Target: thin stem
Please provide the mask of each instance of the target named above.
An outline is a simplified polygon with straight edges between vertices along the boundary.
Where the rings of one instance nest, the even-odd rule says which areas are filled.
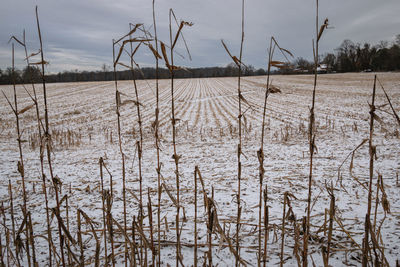
[[[176,189],[177,190],[176,197],[177,202],[176,213],[176,235],[177,239],[176,246],[176,266],[178,267],[181,258],[181,254],[180,249],[181,251],[180,240],[180,187],[179,174],[179,157],[177,153],[176,144],[176,122],[175,117],[174,94],[174,72],[173,68],[174,64],[173,42],[172,33],[172,27],[171,16],[172,10],[170,10],[169,17],[170,42],[170,48],[171,46],[170,53],[171,67],[170,71],[171,81],[171,105],[172,127],[173,150],[174,152],[173,156],[175,163],[175,167]]]
[[[197,229],[197,169],[198,167],[196,165],[194,173],[194,187],[195,185],[194,192],[194,214],[195,212],[194,217],[194,267],[197,267],[197,240],[198,236]]]
[[[316,37],[314,55],[314,83],[312,97],[312,106],[310,110],[309,135],[309,141],[310,163],[309,167],[308,188],[307,208],[306,227],[306,232],[304,236],[303,249],[303,267],[308,266],[308,241],[310,233],[310,220],[311,206],[312,190],[313,168],[313,158],[315,147],[315,139],[314,130],[315,116],[314,112],[317,81],[318,73],[317,74],[318,62],[318,4],[318,0],[316,0]]]
[[[237,164],[238,171],[237,176],[238,181],[237,184],[238,188],[237,197],[237,210],[236,233],[236,252],[238,256],[235,259],[235,266],[239,267],[240,249],[240,236],[239,238],[240,230],[240,223],[241,205],[241,201],[240,197],[241,193],[241,158],[242,150],[241,152],[242,146],[242,116],[241,101],[242,97],[241,92],[241,63],[238,66],[238,109],[239,113],[238,117],[239,121],[238,120],[239,141],[237,155],[238,159]],[[240,50],[239,61],[242,62],[242,57],[244,37],[244,0],[242,0],[242,19],[241,17],[242,26],[241,41]]]
[[[46,90],[45,71],[44,67],[45,63],[44,56],[42,39],[41,34],[38,13],[38,9],[36,5],[36,16],[38,32],[40,44],[41,65],[42,71],[42,80],[43,92],[45,111],[45,131],[44,136],[46,144],[47,159],[48,163],[51,180],[52,180],[56,198],[57,210],[57,214],[60,214],[60,208],[58,188],[53,172],[51,156],[51,147],[50,143],[51,137],[49,129],[48,109],[47,102]],[[58,221],[58,231],[60,243],[60,251],[62,262],[63,267],[66,266],[65,262],[63,244],[63,238],[60,221]]]
[[[272,56],[272,37],[271,37],[268,56],[268,60],[267,81],[265,94],[263,112],[261,142],[261,146],[258,152],[259,168],[259,177],[260,181],[259,190],[259,223],[258,228],[259,226],[258,239],[258,266],[262,265],[261,264],[261,257],[262,229],[261,225],[262,223],[262,194],[263,189],[262,189],[265,172],[264,165],[264,145],[265,125],[266,111],[267,101],[269,94],[269,87],[270,71]],[[266,254],[266,251],[263,252]]]
[[[101,190],[102,204],[102,208],[103,226],[104,230],[103,234],[104,240],[105,266],[108,266],[107,246],[107,240],[106,221],[105,207],[105,203],[104,192],[105,194],[104,187],[103,168],[103,159],[104,158],[100,157],[99,162],[100,171],[101,185]]]
[[[282,226],[281,239],[281,243],[280,260],[280,266],[283,267],[284,248],[285,238],[285,226],[286,210],[286,206],[288,195],[287,197],[287,192],[285,192],[284,195],[283,213],[282,218]]]
[[[143,216],[144,218],[143,209],[143,191],[142,184],[143,180],[142,173],[142,159],[143,135],[142,122],[140,109],[140,105],[136,80],[134,69],[133,51],[132,42],[130,42],[130,57],[131,71],[133,82],[135,92],[138,122],[140,135],[140,141],[137,141],[136,146],[137,144],[138,161],[139,161],[138,165],[139,173],[139,191],[140,193],[139,198],[140,220],[139,222],[141,227],[143,228]],[[132,24],[130,24],[130,31],[132,31]],[[132,39],[131,34],[130,37]],[[147,264],[147,259],[146,262]]]
[[[268,234],[269,216],[269,212],[267,204],[268,198],[267,189],[267,185],[265,185],[264,194],[264,246],[263,263],[263,267],[266,267],[267,249]]]
[[[14,108],[13,108],[16,120],[16,129],[18,146],[19,152],[18,171],[20,174],[22,182],[23,196],[23,213],[25,217],[27,213],[27,205],[26,192],[25,181],[24,164],[22,146],[20,127],[17,100],[16,87],[16,83],[15,76],[16,78],[15,67],[15,62],[14,43],[12,43],[12,78],[14,97]],[[25,228],[26,236],[26,246],[27,258],[29,266],[31,266],[30,254],[29,247],[29,231],[28,227]]]
[[[369,164],[369,175],[368,206],[366,216],[365,230],[364,243],[363,259],[362,263],[364,267],[368,265],[369,239],[369,227],[371,227],[370,219],[372,202],[372,186],[373,180],[374,166],[375,148],[373,144],[374,123],[375,111],[375,104],[376,86],[376,82],[377,78],[375,74],[372,96],[372,102],[370,106],[370,121],[369,144],[369,153],[370,157]]]
[[[27,64],[29,79],[31,81],[31,85],[33,90],[33,96],[32,100],[34,103],[36,112],[36,116],[39,138],[39,150],[40,168],[43,186],[43,190],[45,201],[46,212],[47,232],[48,239],[49,261],[49,266],[52,267],[52,253],[51,242],[52,238],[50,222],[50,217],[49,213],[46,181],[46,178],[44,172],[44,153],[42,129],[42,122],[40,118],[39,104],[38,103],[35,85],[35,82],[31,74],[31,70],[29,58],[27,48],[25,37],[25,29],[23,35],[23,41],[26,60]]]
[[[157,193],[158,197],[157,218],[157,245],[158,247],[157,252],[158,256],[157,265],[159,267],[161,266],[161,242],[160,244],[161,236],[161,191],[161,164],[160,159],[159,136],[159,82],[158,78],[159,72],[159,60],[157,56],[155,56],[156,64],[155,80],[156,84],[156,99],[155,122],[155,142],[157,154]],[[155,13],[155,0],[153,0],[152,2],[153,20],[154,30],[154,34],[155,48],[158,55],[158,44],[157,33]]]

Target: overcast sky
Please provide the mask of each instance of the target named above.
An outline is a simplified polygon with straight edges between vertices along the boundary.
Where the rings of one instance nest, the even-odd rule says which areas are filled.
[[[0,68],[4,69],[11,64],[11,46],[8,41],[12,34],[22,38],[22,30],[26,29],[27,43],[31,52],[37,51],[39,47],[35,17],[35,6],[38,5],[46,61],[50,62],[47,71],[54,72],[69,70],[100,70],[103,63],[112,66],[112,39],[120,37],[129,31],[129,23],[144,23],[149,28],[152,24],[152,0],[1,0],[0,19]],[[224,66],[231,62],[219,41],[223,38],[233,54],[238,55],[241,35],[241,0],[156,0],[156,18],[159,37],[167,42],[169,37],[168,26],[168,10],[173,8],[178,18],[195,23],[192,27],[184,28],[183,32],[192,55],[192,61],[182,60],[178,63],[189,67]],[[268,39],[273,35],[283,47],[289,49],[297,57],[312,58],[312,40],[315,35],[315,0],[245,0],[245,37],[243,55],[243,61],[248,65],[265,68]],[[320,42],[320,53],[331,52],[340,45],[344,39],[350,39],[356,42],[378,44],[380,40],[393,41],[396,34],[400,34],[400,0],[320,0],[320,23],[327,17],[332,28],[326,32]],[[144,48],[136,60],[143,66],[152,66],[154,59]],[[22,48],[16,48],[16,65],[21,69],[24,65]]]

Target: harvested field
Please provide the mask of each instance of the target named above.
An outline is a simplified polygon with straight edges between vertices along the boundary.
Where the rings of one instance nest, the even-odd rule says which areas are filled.
[[[334,266],[361,265],[365,215],[368,201],[369,159],[368,143],[362,146],[351,156],[353,150],[369,137],[370,106],[374,75],[369,73],[319,75],[316,97],[316,140],[317,151],[314,157],[314,178],[312,188],[311,233],[308,252],[317,266],[323,266],[322,247],[326,245],[330,200],[326,187],[333,185],[336,205],[329,263]],[[68,195],[68,215],[65,201],[61,206],[61,217],[68,222],[68,228],[74,239],[78,239],[77,209],[84,211],[92,221],[100,240],[100,262],[105,263],[103,237],[104,229],[99,164],[100,156],[112,175],[112,217],[123,226],[122,166],[115,108],[115,90],[113,81],[80,83],[47,84],[47,97],[52,144],[53,170],[61,182],[60,196]],[[179,164],[181,216],[182,224],[181,241],[184,266],[193,265],[194,241],[194,170],[197,165],[204,181],[206,194],[213,197],[220,226],[228,238],[234,240],[236,219],[238,103],[236,78],[175,79],[174,91],[177,153],[181,156]],[[306,215],[308,186],[309,150],[308,125],[314,78],[312,75],[272,75],[272,84],[282,91],[268,97],[264,151],[265,185],[268,186],[269,221],[268,226],[268,265],[277,265],[280,261],[283,204],[285,191],[289,193],[293,216],[287,216],[284,252],[284,265],[292,266],[297,264],[295,248],[300,245],[296,241],[294,225],[299,226],[299,235],[302,236],[302,218]],[[375,228],[379,230],[384,246],[384,254],[390,266],[394,266],[400,252],[400,204],[398,176],[400,171],[400,129],[381,90],[378,86],[375,103],[377,116],[373,140],[376,150],[372,206]],[[240,257],[251,266],[257,266],[258,239],[259,175],[257,153],[260,147],[266,76],[242,77],[242,137],[242,155]],[[46,214],[40,169],[38,131],[35,111],[33,107],[19,116],[23,143],[27,207],[31,213],[37,260],[41,267],[48,262]],[[22,187],[17,166],[19,155],[14,116],[5,98],[0,98],[0,200],[2,207],[0,233],[4,254],[7,231],[13,229],[8,185],[11,180],[16,229],[22,224]],[[155,246],[157,242],[157,164],[154,133],[155,109],[155,80],[137,81],[143,127],[142,172],[143,178],[144,234],[149,241],[152,228]],[[118,89],[121,93],[120,117],[122,146],[125,157],[126,181],[126,206],[129,232],[132,233],[132,218],[139,215],[139,182],[137,148],[136,142],[140,139],[133,81],[118,81]],[[171,130],[170,80],[160,80],[160,154],[162,182],[172,195],[176,195],[175,176]],[[173,265],[175,261],[176,208],[172,198],[163,189],[161,203],[161,266]],[[202,264],[208,251],[207,216],[203,200],[200,182],[197,194],[198,262]],[[214,229],[212,236],[213,265],[234,266],[235,259],[221,233]],[[377,73],[378,77],[390,97],[396,112],[400,110],[400,73]],[[85,264],[94,264],[96,241],[88,223],[83,223],[81,231],[85,252]],[[114,224],[114,246],[117,265],[123,265],[125,238]],[[383,195],[378,194],[379,202],[376,210],[377,176],[381,175],[387,200],[390,204],[390,214],[382,208]],[[31,105],[31,99],[22,86],[16,85],[19,108]],[[50,209],[56,206],[50,175],[46,174]],[[153,227],[149,225],[147,191],[153,207]],[[56,218],[52,218],[53,243],[58,246]],[[13,92],[12,86],[0,86],[11,100]],[[110,188],[109,174],[104,170],[104,188]],[[80,256],[79,244],[73,244],[70,250]],[[43,102],[42,89],[37,85],[39,104]],[[151,249],[145,249],[148,255],[148,262],[151,262]]]

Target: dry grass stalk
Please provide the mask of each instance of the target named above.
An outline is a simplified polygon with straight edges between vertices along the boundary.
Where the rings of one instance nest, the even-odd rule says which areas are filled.
[[[66,203],[65,207],[66,209],[66,218],[67,228],[68,232],[70,232],[69,221],[69,210],[68,195],[66,195],[64,196],[66,200],[65,199]],[[71,253],[68,253],[68,265],[71,266],[72,264]],[[68,238],[67,240],[67,247],[71,246],[70,245],[70,242]]]
[[[123,50],[123,48],[126,43],[123,43],[120,48],[119,53],[116,59],[115,52],[116,46],[123,38],[116,41],[113,40],[113,65],[114,81],[116,96],[116,107],[117,121],[118,141],[122,164],[122,183],[123,205],[124,227],[125,231],[127,227],[126,206],[126,188],[125,165],[125,157],[122,146],[121,127],[121,117],[120,113],[121,99],[121,94],[118,89],[118,83],[116,71],[116,67]],[[125,243],[125,266],[127,266],[127,246]],[[133,29],[136,30],[137,26]],[[132,30],[128,33],[130,33],[134,30]]]
[[[138,255],[137,250],[137,248],[135,238],[135,216],[133,216],[132,223],[132,243],[134,247],[131,252],[131,264],[133,260],[133,266],[135,267],[137,266],[136,259],[136,255]]]
[[[241,256],[236,253],[236,250],[232,244],[231,240],[230,239],[225,233],[219,222],[218,217],[217,211],[215,207],[215,203],[213,201],[212,204],[214,207],[214,217],[213,221],[215,230],[219,233],[222,238],[222,239],[226,241],[228,245],[228,247],[230,251],[234,256],[237,261],[244,266],[247,266],[248,263],[240,257]]]
[[[381,228],[383,224],[386,219],[388,212],[389,214],[391,213],[390,209],[390,205],[384,188],[384,184],[382,175],[379,175],[378,178],[380,187],[376,190],[380,191],[382,195],[381,199],[381,205],[384,212],[384,217],[383,217],[377,230],[374,229],[374,236],[375,234],[377,240],[381,242],[381,246],[378,247],[380,252],[381,252],[381,257],[385,262],[388,267],[389,265],[384,254],[384,248],[385,248],[382,237],[381,232]]]
[[[280,266],[283,266],[284,262],[284,253],[285,235],[285,228],[286,220],[294,221],[295,223],[295,218],[289,197],[296,199],[294,195],[288,192],[284,192],[284,201],[283,210],[282,223],[281,242],[280,261]],[[286,206],[288,207],[288,211],[286,213]]]
[[[361,252],[362,250],[361,246],[355,241],[355,240],[351,235],[349,231],[346,230],[341,220],[335,215],[333,218],[340,228],[341,228],[342,232],[346,234],[348,238],[352,241],[352,244],[356,246]]]
[[[100,255],[100,242],[95,229],[93,225],[92,221],[87,214],[80,209],[78,209],[78,213],[82,215],[86,222],[90,227],[92,233],[94,237],[96,242],[95,257],[95,267],[98,267],[100,263],[99,261]]]
[[[6,266],[4,260],[3,249],[2,240],[0,237],[0,263],[2,267],[5,266]]]
[[[281,239],[281,243],[280,260],[280,266],[282,267],[284,263],[283,259],[284,257],[284,251],[285,233],[285,227],[286,211],[286,207],[288,199],[287,192],[285,192],[284,195],[283,211],[282,220],[282,226]]]
[[[11,182],[9,179],[8,189],[10,204],[10,214],[12,226],[12,233],[13,243],[16,244],[16,239],[15,222],[14,211],[13,198]],[[19,262],[18,252],[17,255],[18,265],[20,265]],[[4,219],[6,218],[4,215]],[[6,225],[6,223],[3,224]]]
[[[198,237],[197,228],[197,172],[198,166],[195,166],[194,177],[194,267],[197,267],[197,241]]]
[[[150,231],[150,247],[152,254],[152,266],[155,266],[156,251],[154,246],[153,225],[153,213],[151,200],[150,193],[150,188],[148,188],[148,204],[147,202],[148,210],[148,216]]]
[[[131,251],[134,250],[135,246],[134,245],[129,238],[128,234],[122,226],[113,218],[111,218],[114,224],[116,225],[119,230],[123,235],[125,239],[125,243],[130,245]],[[131,261],[132,263],[132,258]]]
[[[241,187],[241,173],[242,165],[241,167],[242,144],[242,99],[244,99],[241,93],[241,83],[242,65],[243,65],[242,61],[242,57],[244,38],[244,0],[242,0],[241,25],[241,43],[240,47],[239,58],[231,54],[225,43],[221,40],[222,44],[226,51],[238,68],[238,114],[239,112],[238,119],[238,132],[237,159],[237,179],[238,183],[237,192],[237,211],[236,234],[236,253],[240,256],[240,225],[241,201],[240,197]],[[237,267],[240,265],[236,257],[235,266]]]
[[[195,172],[197,172],[198,177],[200,181],[202,188],[203,196],[204,206],[205,212],[208,206],[208,200],[207,193],[205,189],[205,186],[204,181],[202,177],[201,173],[197,165],[195,168]]]
[[[312,97],[312,105],[310,110],[309,129],[309,143],[310,163],[309,167],[308,188],[307,208],[306,225],[305,223],[306,229],[304,236],[303,249],[303,259],[302,263],[304,267],[308,265],[308,241],[310,234],[310,223],[311,205],[312,191],[313,169],[313,158],[316,147],[315,146],[315,135],[314,131],[315,123],[315,102],[317,82],[318,72],[317,73],[318,63],[319,42],[323,32],[326,28],[328,24],[328,20],[327,18],[319,30],[318,14],[319,2],[320,1],[316,0],[316,37],[315,45],[313,40],[314,56],[314,81]]]
[[[354,176],[352,172],[354,159],[355,154],[357,150],[361,148],[364,144],[366,144],[369,139],[368,138],[364,139],[363,139],[361,143],[352,151],[349,153],[340,165],[338,169],[338,180],[340,183],[340,185],[345,192],[347,192],[346,188],[343,186],[341,176],[341,169],[344,164],[351,155],[351,159],[349,167],[349,172],[351,177],[361,186],[365,189],[368,190],[368,189],[364,184],[360,182],[358,178]]]
[[[335,198],[333,185],[331,182],[331,186],[330,188],[326,187],[328,193],[330,197],[329,219],[328,233],[327,246],[325,253],[323,251],[324,266],[329,266],[329,259],[332,241],[333,227],[333,222],[335,215],[335,210],[336,212],[335,205]]]
[[[16,88],[16,83],[15,76],[16,78],[15,70],[15,66],[14,61],[15,57],[14,52],[14,43],[12,43],[12,80],[13,84],[14,100],[14,107],[11,106],[14,112],[16,119],[16,129],[18,146],[19,152],[19,156],[20,160],[19,160],[17,165],[19,174],[20,174],[22,183],[23,195],[23,205],[24,211],[22,212],[26,213],[27,211],[26,186],[25,188],[25,175],[24,164],[22,146],[22,141],[21,136],[22,134],[20,130],[19,115],[26,111],[27,109],[25,108],[19,111],[17,103],[18,103],[17,99]],[[27,243],[27,253],[29,256],[29,247]],[[30,262],[29,260],[29,264],[30,266]]]
[[[268,230],[269,222],[269,208],[267,204],[268,200],[268,196],[267,185],[265,185],[265,188],[263,192],[264,204],[264,246],[263,261],[263,265],[264,267],[266,266],[267,256],[267,245],[269,234],[269,228]]]
[[[51,209],[56,218],[57,218],[58,222],[61,226],[61,228],[66,236],[70,241],[72,244],[76,244],[77,243],[70,233],[65,225],[61,216],[56,208],[53,208]]]
[[[378,81],[380,86],[383,91],[388,102],[393,113],[393,117],[394,116],[396,120],[400,127],[400,119],[391,102],[390,98],[387,93],[379,79],[377,77],[377,81]]]
[[[212,236],[214,224],[214,216],[215,212],[214,201],[213,197],[210,199],[209,197],[208,200],[207,215],[208,218],[207,223],[207,230],[208,236],[207,234],[208,252],[207,256],[208,262],[208,266],[213,266],[212,261],[212,256],[213,258],[212,251]]]
[[[212,198],[209,198],[207,195],[202,177],[198,166],[195,166],[195,176],[196,182],[197,175],[200,180],[202,187],[203,194],[204,200],[204,207],[206,210],[208,219],[207,220],[207,226],[208,234],[214,230],[221,236],[223,240],[227,242],[229,250],[234,256],[236,261],[243,265],[243,266],[247,266],[247,262],[243,260],[237,252],[235,247],[233,245],[230,238],[226,235],[224,230],[220,225],[214,200],[213,199],[214,193],[212,193]],[[208,246],[209,249],[208,254],[210,254],[211,249],[213,245],[211,241],[210,234],[207,238],[207,244],[197,244],[197,239],[195,239],[195,245],[193,245],[195,248],[200,247],[204,247]],[[206,255],[206,256],[212,265],[212,257]],[[195,220],[195,225],[197,224],[197,220]],[[196,258],[194,263],[197,264]],[[196,190],[197,188],[197,182],[196,184]],[[206,262],[203,263],[206,264]]]
[[[375,74],[372,96],[372,102],[370,106],[370,122],[369,145],[369,153],[370,157],[369,164],[369,175],[368,206],[365,221],[366,219],[365,228],[364,243],[363,247],[364,249],[363,254],[363,258],[362,262],[363,266],[367,266],[368,262],[369,246],[369,230],[368,228],[370,225],[371,206],[372,202],[372,184],[374,169],[374,159],[376,151],[376,147],[373,146],[373,139],[375,111],[375,106],[376,84],[376,76]]]
[[[19,154],[19,160],[17,165],[17,169],[20,175],[22,183],[23,197],[23,214],[26,214],[27,210],[26,188],[25,185],[25,175],[23,155],[22,146],[22,141],[21,136],[22,134],[20,130],[20,120],[19,115],[23,113],[33,106],[29,106],[19,111],[18,106],[16,90],[16,83],[15,76],[16,78],[15,68],[15,64],[14,43],[12,43],[12,65],[11,72],[13,88],[14,96],[14,107],[11,103],[5,94],[2,92],[7,101],[11,108],[15,116],[16,120],[16,129],[18,146]],[[30,254],[29,247],[29,237],[30,237],[28,228],[26,228],[26,238],[25,242],[26,248],[26,253],[29,266],[31,266]],[[15,41],[17,39],[14,37]]]
[[[24,230],[28,228],[27,226],[28,214],[23,212],[24,218],[23,216],[23,220],[16,234],[15,247],[17,259],[19,254],[21,258],[22,259],[23,250],[22,250],[24,247],[21,235]],[[29,265],[31,264],[29,258]]]
[[[103,159],[101,156],[99,159],[100,175],[101,181],[101,185],[100,190],[101,188],[102,206],[102,214],[103,224],[104,232],[103,230],[104,244],[104,251],[105,255],[104,256],[105,262],[105,266],[108,266],[107,246],[107,231],[105,230],[106,228],[106,219],[105,210],[106,212],[105,204],[104,187],[103,168]]]
[[[7,264],[10,265],[12,259],[13,264],[17,266],[20,266],[19,259],[15,257],[10,247],[11,242],[10,241],[10,232],[7,228],[6,230],[6,240],[7,258]]]
[[[44,60],[44,56],[42,39],[39,22],[38,9],[36,5],[36,18],[38,33],[40,44],[40,51],[41,61],[39,62],[41,66],[42,84],[43,89],[44,107],[45,126],[44,137],[46,148],[47,160],[49,168],[49,171],[55,193],[56,199],[56,204],[57,214],[61,213],[60,212],[59,194],[57,185],[57,181],[54,176],[53,171],[51,155],[51,138],[49,126],[48,112],[47,97],[46,85],[45,76],[45,72],[44,67],[47,62]],[[60,243],[60,251],[62,263],[63,267],[66,266],[65,262],[63,244],[63,240],[61,227],[60,220],[58,220],[58,231]]]
[[[293,57],[292,53],[288,50],[280,47],[276,40],[272,35],[270,42],[268,53],[267,81],[264,101],[263,112],[262,126],[261,135],[261,143],[260,148],[257,152],[257,155],[259,163],[259,179],[260,183],[259,190],[259,216],[258,247],[258,266],[261,266],[261,247],[262,239],[261,235],[262,231],[261,227],[262,217],[262,199],[263,189],[262,189],[264,178],[265,173],[264,164],[264,146],[265,126],[266,112],[267,106],[267,102],[269,94],[274,93],[280,92],[280,89],[270,84],[270,76],[271,66],[275,66],[277,61],[273,61],[273,56],[276,46],[282,54],[286,59],[288,61],[286,54],[290,55]],[[268,252],[264,251],[264,255]]]
[[[154,126],[155,130],[154,132],[155,138],[155,142],[157,157],[157,194],[158,198],[157,199],[158,203],[157,210],[157,266],[160,267],[161,265],[161,246],[160,242],[161,238],[161,194],[162,190],[161,185],[161,165],[160,158],[159,135],[159,82],[158,78],[159,72],[159,60],[161,57],[158,51],[158,43],[156,22],[155,11],[155,0],[152,0],[152,10],[154,33],[154,39],[155,49],[149,46],[150,49],[152,50],[155,57],[156,65],[155,81],[156,91],[156,102],[155,117]]]
[[[181,253],[180,240],[180,233],[179,229],[180,223],[180,186],[179,175],[180,177],[179,168],[179,160],[181,156],[177,154],[176,141],[176,123],[177,121],[175,117],[174,87],[174,80],[175,70],[180,69],[174,65],[174,47],[179,37],[183,35],[181,31],[184,25],[191,26],[192,24],[182,21],[176,34],[174,38],[172,36],[172,15],[176,21],[176,17],[172,9],[170,9],[169,14],[169,21],[170,43],[170,57],[171,65],[169,63],[164,43],[161,42],[161,46],[162,52],[166,65],[169,70],[170,74],[171,94],[171,115],[172,133],[172,137],[173,149],[174,153],[172,157],[174,159],[175,165],[176,191],[177,189],[176,198],[177,203],[176,226],[176,236],[177,240],[176,247],[176,266],[178,267],[180,262],[183,257]]]
[[[143,239],[144,245],[146,248],[150,248],[151,247],[149,241],[147,239],[143,230],[140,226],[136,221],[134,221],[135,227],[135,228],[138,232],[142,239]]]
[[[296,223],[296,220],[294,220],[294,225],[293,223],[294,231],[294,244],[293,253],[296,259],[297,263],[298,266],[300,267],[301,265],[301,259],[299,254],[300,250],[300,229],[299,224]]]
[[[5,247],[7,258],[7,262],[9,266],[10,260],[10,254],[12,254],[11,249],[10,251],[9,246],[12,242],[10,240],[10,230],[7,228],[5,228],[4,231],[5,231],[4,236],[5,234],[5,238],[6,244],[5,242],[6,249]],[[0,211],[3,216],[3,225],[6,225],[6,217],[4,203],[2,200],[1,205],[1,207]],[[15,262],[14,260],[14,264],[16,264]]]
[[[112,266],[115,267],[115,259],[114,242],[114,238],[113,223],[111,211],[112,209],[112,195],[111,195],[109,190],[105,190],[104,193],[105,198],[106,202],[106,215],[107,227],[109,234],[110,243],[111,249],[111,258]]]
[[[381,174],[378,174],[378,177],[376,185],[376,189],[375,204],[374,220],[373,225],[373,229],[376,233],[376,225],[378,209],[379,201],[379,194],[380,188]]]
[[[139,209],[141,214],[140,218],[143,218],[143,191],[142,184],[143,180],[142,173],[142,157],[143,151],[142,146],[143,148],[143,131],[141,113],[140,108],[140,104],[134,68],[135,63],[133,58],[138,48],[142,42],[139,42],[139,44],[135,50],[133,50],[132,42],[130,42],[130,66],[134,88],[136,100],[135,105],[137,109],[137,115],[138,119],[139,131],[140,141],[137,141],[136,144],[138,156],[139,186],[140,195],[139,204]],[[132,41],[132,34],[134,30],[139,24],[135,25],[132,30],[132,24],[130,24],[130,34],[129,36]],[[140,221],[141,226],[143,226],[143,221]]]
[[[82,267],[84,266],[84,250],[82,237],[81,224],[81,215],[78,209],[77,214],[77,224],[78,230],[77,235],[78,243],[80,250],[79,266]]]
[[[271,64],[270,64],[272,57],[272,38],[271,38],[268,56],[268,60],[267,81],[265,98],[264,102],[263,117],[262,123],[261,140],[261,146],[259,151],[257,151],[257,154],[259,162],[259,178],[260,182],[259,189],[260,187],[259,198],[259,219],[258,246],[258,266],[261,266],[261,242],[262,236],[261,232],[262,232],[261,226],[262,200],[262,189],[265,172],[264,165],[264,143],[265,125],[266,109],[268,94],[268,89],[270,74],[270,68]],[[264,251],[263,254],[266,254],[266,251]]]

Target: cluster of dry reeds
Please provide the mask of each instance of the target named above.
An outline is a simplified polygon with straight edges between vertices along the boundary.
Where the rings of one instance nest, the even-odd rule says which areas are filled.
[[[242,125],[248,109],[243,112],[243,105],[252,107],[241,92],[241,70],[246,67],[242,60],[244,37],[244,0],[242,2],[242,31],[239,57],[234,56],[222,40],[222,45],[238,68],[238,119],[236,215],[235,232],[232,236],[219,216],[213,188],[208,190],[198,166],[194,166],[194,226],[192,243],[181,243],[183,227],[188,220],[181,198],[180,184],[181,179],[177,138],[174,91],[174,72],[182,67],[174,66],[174,56],[177,42],[182,39],[186,45],[182,30],[192,24],[185,21],[178,22],[173,10],[169,10],[169,45],[157,38],[155,4],[153,0],[153,34],[141,24],[129,24],[129,33],[112,42],[118,141],[121,163],[123,222],[117,220],[113,207],[120,198],[115,196],[114,181],[106,160],[100,157],[99,166],[101,205],[101,223],[90,217],[83,209],[71,210],[69,204],[71,189],[62,197],[62,181],[53,173],[52,156],[53,150],[46,93],[45,62],[38,16],[36,8],[37,23],[40,46],[39,52],[28,55],[24,32],[22,41],[13,36],[12,53],[14,71],[14,41],[24,48],[27,66],[37,65],[41,67],[43,98],[43,105],[39,104],[34,83],[32,81],[32,92],[25,88],[32,101],[32,105],[19,109],[15,83],[14,88],[14,105],[4,94],[15,116],[19,158],[17,168],[21,179],[23,203],[19,210],[14,204],[15,198],[13,184],[9,181],[8,191],[9,195],[8,208],[2,202],[3,228],[0,239],[0,266],[39,266],[35,244],[45,238],[48,247],[47,256],[47,266],[83,266],[88,264],[114,266],[122,262],[127,266],[156,266],[166,265],[161,255],[162,247],[175,246],[176,266],[183,265],[182,247],[193,248],[193,265],[213,266],[213,246],[228,247],[236,266],[250,264],[240,255],[244,237],[240,229],[246,224],[242,221],[241,188],[242,162]],[[255,225],[258,244],[254,249],[254,254],[257,259],[258,266],[266,266],[268,261],[268,244],[277,243],[279,230],[281,238],[279,260],[281,267],[285,262],[285,240],[292,235],[294,244],[293,254],[298,266],[308,266],[309,257],[315,263],[308,247],[317,233],[322,231],[325,238],[320,247],[323,265],[328,267],[334,244],[333,239],[334,231],[342,231],[352,240],[362,254],[362,266],[390,266],[385,257],[381,228],[385,218],[379,222],[377,216],[380,201],[385,215],[391,211],[381,175],[376,180],[375,210],[372,212],[375,147],[373,143],[374,122],[377,118],[375,107],[376,75],[373,87],[369,135],[370,173],[368,187],[368,207],[365,219],[365,235],[362,246],[358,245],[336,215],[335,188],[332,182],[324,187],[330,198],[330,205],[326,210],[323,224],[314,232],[311,223],[313,172],[313,160],[316,136],[315,111],[319,41],[328,24],[328,19],[319,27],[317,0],[316,39],[313,43],[315,67],[314,84],[308,129],[310,162],[309,167],[307,204],[306,215],[298,220],[291,203],[297,200],[296,195],[284,191],[281,225],[273,225],[269,223],[268,190],[264,168],[265,154],[264,139],[268,96],[278,91],[270,82],[271,67],[283,68],[287,66],[286,62],[274,60],[274,54],[277,49],[288,62],[288,56],[294,57],[290,51],[281,47],[273,36],[270,40],[268,55],[268,69],[263,110],[260,148],[257,152],[259,180],[258,221]],[[135,70],[141,70],[134,58],[140,47],[148,49],[154,57],[157,72],[162,60],[170,72],[172,148],[173,152],[175,184],[174,188],[165,181],[161,171],[159,125],[160,107],[158,77],[155,81],[156,95],[155,119],[153,123],[157,162],[157,203],[152,199],[151,188],[143,188],[143,128],[141,112],[142,105],[136,82]],[[36,109],[39,154],[43,196],[46,214],[46,236],[35,234],[26,189],[20,116],[32,107]],[[126,102],[133,103],[137,114],[137,124],[132,126],[139,130],[135,152],[138,158],[139,196],[129,189],[126,179],[126,152],[121,131],[122,125],[121,108]],[[134,98],[120,91],[116,73],[118,66],[132,71]],[[176,209],[175,222],[169,223],[161,218],[161,200],[164,193]],[[198,213],[199,206],[203,206],[205,217],[203,226],[206,230],[206,243],[198,243],[200,229]],[[174,227],[176,240],[165,240],[165,233]],[[128,207],[127,192],[137,201],[137,208]],[[400,126],[400,121],[382,84],[381,87]],[[95,245],[94,250],[87,247],[85,240],[88,235]],[[71,228],[72,212],[76,212],[76,229]],[[30,58],[40,55],[40,61],[30,63]],[[357,149],[366,143],[367,138],[352,153],[352,160]],[[270,232],[273,228],[275,239],[269,240]],[[57,231],[52,230],[56,221]],[[125,57],[130,63],[123,63]],[[199,250],[205,253],[199,257]],[[198,194],[202,200],[199,205]],[[178,30],[173,30],[175,23]],[[374,218],[371,224],[372,213]]]

